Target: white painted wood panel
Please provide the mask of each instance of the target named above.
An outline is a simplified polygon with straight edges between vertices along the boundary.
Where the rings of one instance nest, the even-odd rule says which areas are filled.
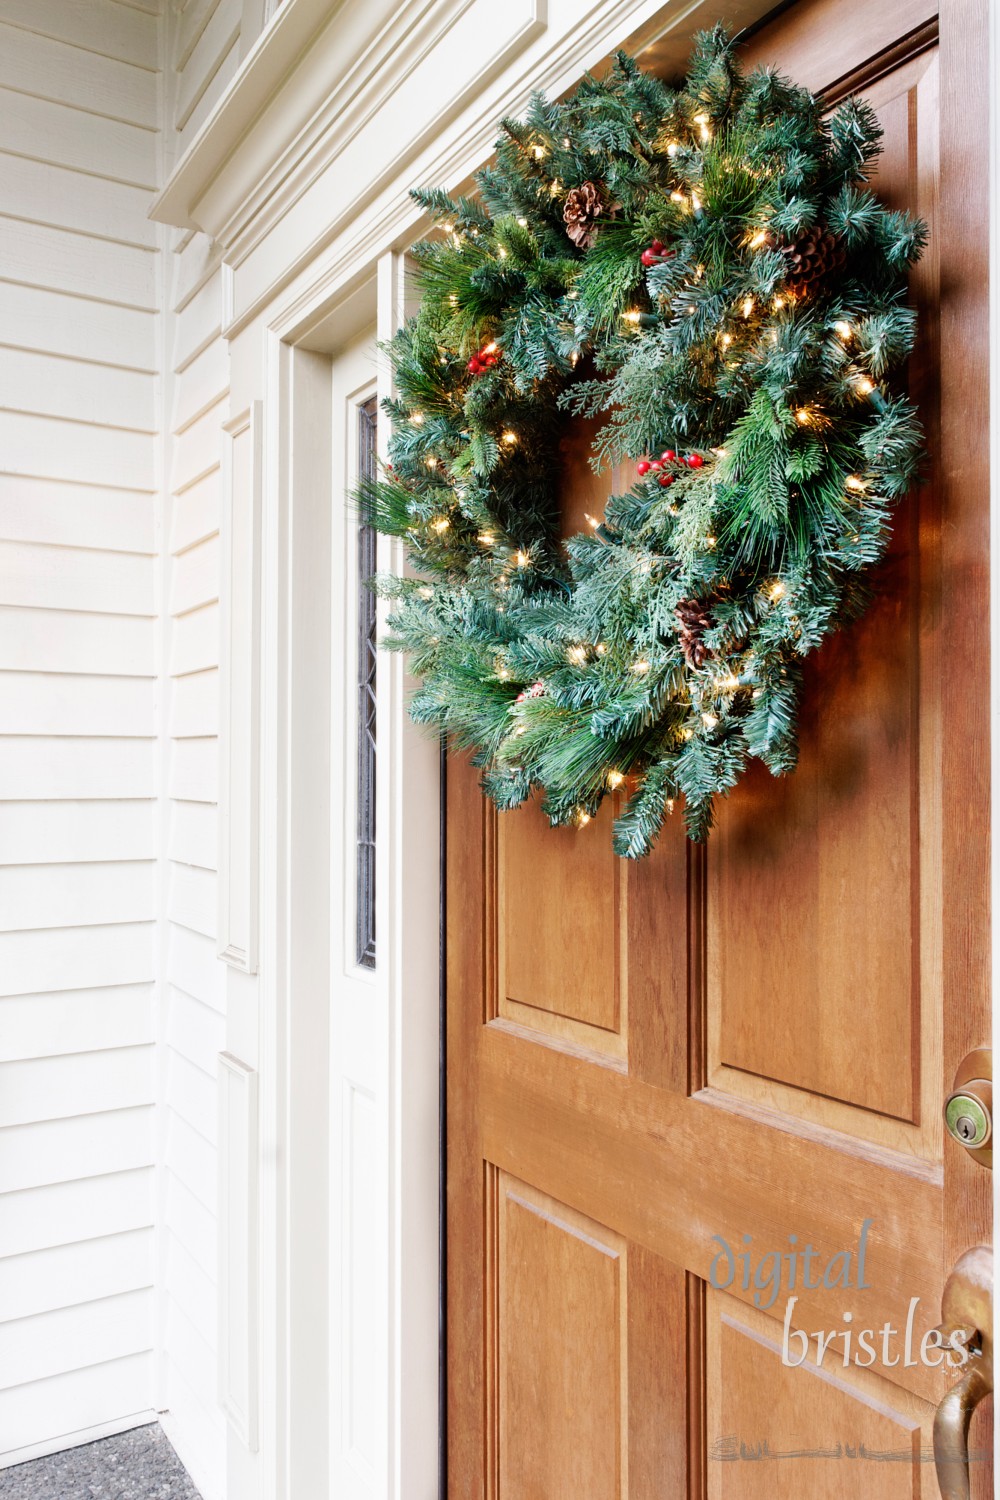
[[[181,12],[178,20],[175,34],[173,64],[178,71],[184,71],[194,49],[218,7],[220,0],[188,0],[186,3],[177,7]]]
[[[173,317],[171,366],[175,374],[181,374],[204,351],[220,338],[223,311],[221,274],[217,270],[195,291],[187,302]],[[219,348],[224,351],[225,346],[219,341]]]
[[[154,920],[156,909],[153,861],[144,862],[6,865],[0,868],[0,931],[6,932]],[[4,1103],[0,1097],[0,1119]]]
[[[175,249],[171,271],[171,310],[175,313],[182,313],[189,302],[206,284],[210,278],[219,275],[221,256],[218,249],[206,235],[185,233],[183,240]]]
[[[30,1125],[67,1118],[105,1114],[113,1101],[115,1109],[141,1108],[151,1096],[154,1049],[149,1045],[0,1064],[0,1128]]]
[[[209,1330],[213,1327],[216,1314],[216,1284],[214,1275],[210,1275],[206,1267],[168,1230],[165,1239],[163,1286],[192,1327]]]
[[[218,803],[218,747],[216,739],[178,739],[172,743],[169,754],[170,766],[169,795],[180,800]]]
[[[154,376],[28,351],[7,349],[0,360],[0,406],[7,410],[60,418],[102,427],[121,428],[152,435],[156,429],[155,401],[157,382]]]
[[[143,556],[90,549],[57,547],[30,543],[0,541],[0,600],[1,604],[151,617],[155,612],[155,598],[152,587],[154,567],[153,559]]]
[[[215,1369],[215,1336],[211,1327],[196,1322],[185,1310],[181,1302],[172,1300],[168,1313],[167,1339],[177,1365],[183,1372],[189,1388],[202,1407],[218,1410]]]
[[[81,237],[77,234],[47,225],[4,219],[0,224],[0,274],[5,280],[89,298],[103,304],[153,313],[156,307],[156,256],[149,251],[107,242],[99,258],[82,253]]]
[[[151,1288],[154,1282],[154,1235],[151,1227],[136,1231],[33,1252],[4,1260],[0,1269],[0,1323],[107,1298],[119,1293]]]
[[[0,447],[7,473],[102,486],[123,490],[152,492],[155,488],[155,454],[153,442],[147,435],[92,427],[86,425],[0,411]]]
[[[82,1116],[69,1127],[58,1120],[0,1130],[0,1192],[8,1193],[85,1180],[90,1186],[95,1178],[152,1166],[157,1158],[153,1131],[154,1113],[152,1106]],[[69,1234],[58,1242],[69,1243]]]
[[[218,1189],[216,1174],[215,1151],[208,1148],[214,1144],[188,1123],[178,1109],[171,1108],[167,1123],[164,1163],[174,1175],[181,1179],[202,1205],[214,1215],[217,1209]]]
[[[216,1057],[225,1045],[225,1018],[196,998],[167,986],[165,1038],[170,1049],[176,1054],[186,1058],[202,1069],[206,1058]]]
[[[164,461],[169,492],[161,533],[169,555],[162,581],[163,642],[171,682],[160,726],[165,735],[158,790],[167,799],[164,856],[160,999],[162,1188],[158,1205],[165,1229],[159,1260],[164,1270],[159,1321],[161,1335],[157,1404],[168,1408],[163,1424],[208,1500],[221,1500],[224,1491],[226,1431],[216,1392],[216,1058],[225,1041],[225,978],[215,952],[219,687],[219,473],[229,378],[228,350],[221,339],[222,289],[218,251],[201,235],[170,236],[169,304],[162,346],[173,376]],[[231,0],[177,0],[174,22],[167,32],[174,86],[163,91],[162,102],[186,121],[185,131],[168,142],[168,151],[178,155],[235,71],[239,4]],[[86,297],[108,297],[108,291],[88,284],[81,270],[60,260],[58,243],[46,247],[53,268],[48,280]],[[110,176],[145,181],[141,144],[127,135],[117,141]],[[134,366],[137,354],[126,353],[129,328],[122,326],[121,349],[106,341],[97,359]],[[140,281],[122,279],[115,301],[144,306],[147,293]],[[111,205],[124,204],[128,189],[105,183]],[[127,225],[115,218],[113,233],[127,240]],[[128,308],[114,308],[115,316],[134,317]]]
[[[227,345],[220,339],[213,339],[202,351],[192,358],[183,371],[184,379],[175,382],[175,401],[172,429],[177,435],[216,404],[229,385],[229,354]]]
[[[171,1052],[168,1057],[166,1086],[172,1110],[206,1143],[214,1149],[217,1143],[218,1125],[218,1083],[215,1074],[208,1074],[184,1056]]]
[[[157,1040],[153,1012],[154,993],[149,985],[126,985],[102,989],[77,990],[15,997],[0,1000],[0,1063],[113,1048],[151,1045]]]
[[[212,872],[189,865],[177,864],[171,869],[167,904],[167,915],[171,922],[207,937],[214,937],[216,930],[216,876]]]
[[[215,469],[173,497],[169,544],[171,554],[176,555],[196,543],[216,533],[219,527],[219,505],[220,471]]]
[[[51,164],[0,152],[0,204],[5,215],[97,236],[152,253],[159,243],[156,227],[146,217],[149,199],[147,190]],[[0,56],[2,60],[3,31],[0,27]]]
[[[219,1398],[231,1425],[251,1453],[257,1449],[259,1375],[257,1334],[258,1324],[258,1102],[256,1073],[227,1052],[219,1057],[220,1216],[219,1261]]]
[[[226,417],[224,409],[224,393],[220,393],[218,402],[182,432],[173,436],[171,486],[174,492],[181,491],[220,466],[222,441],[221,426]]]
[[[20,1190],[6,1190],[0,1222],[0,1258],[144,1229],[152,1224],[154,1173],[149,1161],[135,1168],[111,1172],[91,1178],[84,1176],[74,1181],[58,1180],[51,1186],[39,1185]],[[147,1157],[152,1160],[151,1132]]]
[[[201,541],[177,556],[173,561],[171,571],[170,612],[176,617],[218,600],[220,584],[219,573],[219,542],[217,536]]]
[[[22,931],[0,934],[0,995],[18,995],[42,991],[140,983],[154,978],[153,943],[153,924],[148,921],[62,929],[56,944],[50,931]]]
[[[178,925],[171,923],[166,975],[169,982],[188,995],[196,997],[220,1013],[224,1012],[225,1000],[225,970],[218,962],[213,941]]]
[[[153,1296],[144,1289],[102,1299],[98,1302],[61,1309],[32,1318],[16,1320],[0,1326],[0,1390],[148,1350],[152,1345]]]
[[[152,1242],[157,1040],[155,830],[157,696],[156,590],[159,366],[160,234],[145,216],[160,161],[157,13],[113,0],[0,0],[0,659],[0,1160],[0,1256],[0,1298],[0,1345],[0,1454],[52,1445],[84,1427],[120,1422],[153,1407]]]
[[[211,871],[215,871],[217,856],[216,821],[216,807],[211,803],[185,801],[174,799],[171,808],[171,820],[168,847],[168,859]]]
[[[8,89],[0,89],[0,149],[149,190],[156,186],[156,133],[148,130],[94,114],[88,114]]]
[[[43,673],[18,670],[0,672],[0,734],[20,734],[58,736],[148,737],[156,705],[156,683],[148,677]]]
[[[62,609],[54,610],[0,605],[0,669],[8,671],[90,674],[104,676],[153,677],[154,620],[132,615],[124,617]]]
[[[219,674],[217,670],[209,669],[204,671],[173,679],[171,683],[168,722],[169,735],[173,738],[212,737],[217,736],[219,721]]]
[[[74,294],[74,289],[64,291],[0,281],[0,324],[3,340],[8,346],[46,349],[52,353],[145,372],[156,371],[155,350],[150,334],[149,312],[133,308],[120,307]],[[32,266],[17,262],[23,274],[32,275]]]
[[[0,739],[0,800],[17,801],[149,798],[155,794],[154,746],[152,740],[76,739],[23,737]]]
[[[110,801],[0,801],[0,864],[50,863],[79,863],[87,861],[149,860],[156,854],[153,802],[146,800],[118,800]]]
[[[0,85],[87,111],[99,106],[111,117],[154,130],[158,124],[157,98],[147,70],[53,38],[6,24],[8,9],[5,5],[0,18]]]
[[[212,85],[221,66],[238,41],[242,16],[243,0],[216,0],[209,17],[184,66],[175,103],[175,128],[180,132],[190,120],[195,109]]]
[[[167,1181],[164,1217],[171,1235],[200,1263],[214,1268],[216,1262],[217,1220],[215,1205],[207,1208],[173,1170],[167,1167],[165,1174]]]
[[[172,676],[181,676],[219,666],[219,632],[220,628],[219,609],[217,604],[211,604],[188,613],[174,620],[171,631],[170,658],[169,670]]]
[[[152,1400],[152,1352],[145,1352],[107,1363],[97,1368],[83,1368],[46,1380],[22,1385],[0,1394],[0,1451],[42,1444],[49,1446],[55,1434],[71,1440],[73,1434],[103,1425],[108,1411],[116,1411],[123,1416],[134,1415],[140,1420],[149,1420]]]
[[[115,5],[112,0],[4,0],[3,17],[9,23],[148,70],[157,68],[157,30],[155,17]]]
[[[214,109],[217,102],[237,73],[241,60],[241,49],[238,38],[219,62],[210,82],[177,135],[182,151],[197,137],[199,131]]]

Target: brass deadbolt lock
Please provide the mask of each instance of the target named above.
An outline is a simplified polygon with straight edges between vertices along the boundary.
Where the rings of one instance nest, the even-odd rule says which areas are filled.
[[[987,1166],[992,1167],[992,1057],[990,1049],[977,1049],[963,1060],[956,1074],[953,1091],[945,1102],[944,1117],[947,1130],[954,1140],[967,1149],[974,1158]]]

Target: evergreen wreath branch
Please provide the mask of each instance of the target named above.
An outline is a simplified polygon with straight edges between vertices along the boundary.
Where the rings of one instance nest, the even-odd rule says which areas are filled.
[[[849,99],[826,121],[816,98],[766,68],[744,75],[722,28],[698,36],[685,82],[674,90],[621,54],[604,80],[587,77],[564,103],[533,98],[524,121],[504,120],[495,162],[478,176],[479,198],[454,200],[437,188],[413,193],[439,227],[417,250],[420,309],[389,345],[395,374],[389,466],[360,496],[366,517],[383,532],[403,538],[420,577],[379,581],[393,602],[391,647],[408,652],[420,681],[412,715],[475,753],[486,792],[507,809],[540,789],[552,823],[583,823],[620,787],[629,797],[615,824],[615,849],[630,859],[646,854],[679,799],[691,838],[708,836],[715,799],[735,786],[752,757],[779,775],[794,769],[802,660],[863,608],[866,572],[885,554],[892,508],[914,481],[922,439],[913,404],[887,385],[914,346],[916,316],[906,304],[907,275],[927,239],[922,223],[884,208],[864,184],[880,148],[881,127],[867,104]],[[564,412],[595,416],[594,469],[640,454],[635,482],[584,535],[560,542],[557,500]]]

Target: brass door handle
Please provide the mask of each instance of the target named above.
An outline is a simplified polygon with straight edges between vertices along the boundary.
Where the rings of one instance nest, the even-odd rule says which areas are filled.
[[[970,1500],[969,1433],[973,1413],[978,1403],[993,1391],[992,1332],[992,1250],[979,1246],[962,1255],[948,1279],[943,1293],[941,1332],[948,1343],[961,1332],[963,1346],[972,1350],[963,1378],[945,1395],[936,1412],[933,1427],[933,1441],[935,1464],[942,1500]]]

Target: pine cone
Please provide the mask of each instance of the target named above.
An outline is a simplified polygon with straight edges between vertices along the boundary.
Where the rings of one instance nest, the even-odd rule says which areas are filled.
[[[675,617],[680,628],[680,643],[686,660],[691,667],[700,668],[710,654],[709,650],[704,641],[704,632],[714,625],[710,609],[705,602],[695,599],[681,600],[675,608]]]
[[[819,225],[806,230],[794,242],[779,241],[777,246],[783,254],[787,262],[786,289],[794,296],[807,295],[816,289],[826,278],[843,269],[846,262],[846,250],[842,239]]]
[[[586,181],[579,187],[571,190],[564,201],[563,214],[567,234],[574,244],[583,249],[589,249],[597,234],[597,219],[605,210],[604,202],[599,187],[591,181]]]

